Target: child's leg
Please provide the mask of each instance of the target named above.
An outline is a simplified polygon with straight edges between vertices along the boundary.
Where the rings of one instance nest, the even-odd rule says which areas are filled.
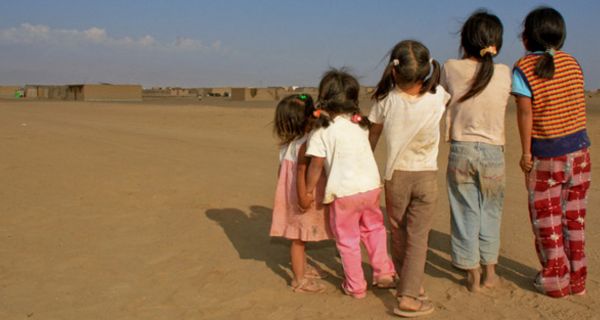
[[[589,152],[586,150],[582,150],[568,155],[568,163],[571,174],[563,194],[563,206],[565,214],[565,218],[563,221],[563,231],[565,234],[565,251],[570,264],[570,289],[572,294],[581,294],[585,292],[585,285],[587,273],[587,263],[584,249],[585,247],[585,239],[584,235],[585,227],[586,204],[587,192],[590,186],[591,166]]]
[[[346,292],[358,298],[362,298],[366,293],[367,284],[365,280],[362,265],[362,259],[360,245],[360,233],[359,224],[360,214],[354,209],[360,204],[355,201],[354,196],[347,196],[349,197],[337,198],[330,206],[330,225],[336,241],[336,245],[340,254],[345,276],[343,287]]]
[[[451,146],[447,170],[447,188],[451,214],[451,255],[453,265],[464,270],[478,271],[480,263],[479,248],[479,236],[481,224],[481,194],[477,177],[477,163],[480,157],[477,143],[467,142],[453,142]]]
[[[428,171],[424,172],[414,172],[406,173],[413,185],[411,200],[406,212],[407,226],[406,224],[407,243],[404,261],[402,268],[399,272],[399,280],[398,291],[399,295],[417,299],[419,296],[424,277],[424,271],[428,246],[428,237],[437,200],[438,189],[437,188],[437,172],[433,171]]]
[[[536,249],[542,268],[536,279],[536,287],[553,297],[561,297],[569,294],[569,284],[570,280],[568,259],[565,252],[562,225],[563,213],[561,201],[563,185],[565,176],[564,171],[566,164],[567,156],[548,158],[534,158],[533,167],[527,178],[527,186],[529,193],[529,207],[530,217],[535,238]]]
[[[387,235],[383,219],[383,215],[379,206],[379,200],[382,189],[378,189],[360,194],[362,204],[364,204],[361,209],[362,213],[360,220],[360,225],[361,239],[369,256],[371,264],[373,268],[373,282],[378,284],[378,280],[389,280],[387,285],[393,285],[393,277],[395,273],[395,269],[393,263],[388,254],[387,245]]]
[[[305,242],[300,240],[292,240],[291,245],[290,251],[291,259],[292,269],[294,276],[294,280],[297,284],[304,278],[306,261],[305,248]]]
[[[483,285],[489,288],[494,287],[498,279],[495,270],[498,259],[500,244],[500,229],[504,198],[505,180],[505,168],[503,147],[486,144],[480,144],[480,161],[478,165],[478,169],[479,185],[481,197],[481,224],[479,236],[479,245],[481,264],[484,264],[484,272]]]
[[[406,226],[407,220],[405,215],[407,206],[410,202],[410,184],[402,180],[402,172],[395,171],[391,180],[385,181],[385,196],[386,210],[390,225],[391,241],[391,253],[396,272],[399,273],[403,266],[406,249]]]

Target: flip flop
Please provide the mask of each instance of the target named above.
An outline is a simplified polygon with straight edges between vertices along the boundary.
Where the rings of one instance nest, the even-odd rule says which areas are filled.
[[[292,290],[297,293],[319,293],[324,292],[326,288],[323,284],[318,282],[314,279],[303,278],[302,280],[301,280],[297,283],[292,282]]]
[[[434,310],[434,306],[428,301],[425,301],[417,300],[421,302],[420,303],[419,309],[416,310],[402,309],[398,306],[399,307],[395,308],[393,312],[397,315],[403,317],[409,318],[418,317],[431,314]]]
[[[304,276],[305,278],[314,279],[321,279],[326,278],[328,274],[318,266],[313,266],[307,263],[305,267],[305,271]]]
[[[372,284],[373,286],[374,287],[382,289],[389,289],[396,288],[396,280],[394,277],[390,276],[386,276],[379,279],[374,280]]]

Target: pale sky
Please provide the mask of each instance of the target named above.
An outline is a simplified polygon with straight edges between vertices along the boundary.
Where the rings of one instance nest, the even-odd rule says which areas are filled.
[[[22,0],[0,2],[0,84],[139,83],[146,87],[159,86],[207,87],[214,86],[315,86],[323,72],[330,67],[349,66],[364,85],[374,85],[381,75],[385,54],[398,42],[407,38],[422,41],[440,62],[457,57],[461,24],[475,9],[484,8],[499,16],[505,27],[504,46],[496,61],[511,65],[525,52],[519,38],[523,18],[532,9],[540,5],[549,5],[562,12],[567,24],[567,39],[564,50],[574,55],[584,68],[587,89],[600,88],[600,53],[599,28],[600,1],[591,0],[555,1],[506,0],[486,1],[457,0],[453,1],[354,1],[313,0],[309,1],[239,1],[128,0],[79,1],[63,0],[49,1]]]

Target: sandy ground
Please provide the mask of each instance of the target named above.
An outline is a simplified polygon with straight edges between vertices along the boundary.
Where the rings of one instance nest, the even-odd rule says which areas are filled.
[[[395,301],[393,290],[369,291],[367,299],[357,301],[342,294],[339,288],[343,271],[332,241],[310,245],[309,258],[329,272],[326,293],[315,295],[295,294],[289,289],[290,271],[287,242],[268,236],[277,165],[277,151],[270,127],[274,103],[193,102],[103,103],[15,101],[0,101],[0,319],[391,319]],[[587,221],[588,293],[586,297],[549,298],[535,292],[530,284],[538,266],[529,225],[523,179],[516,163],[520,155],[514,111],[507,116],[507,193],[503,219],[501,256],[498,270],[502,278],[498,288],[471,295],[464,287],[464,273],[451,267],[449,256],[449,213],[446,193],[442,193],[431,235],[425,286],[437,309],[430,319],[583,319],[600,318],[600,307],[596,302],[600,293],[600,215],[600,184],[592,183]],[[593,143],[600,143],[600,98],[590,98],[588,129]],[[441,144],[439,186],[445,191],[444,170],[449,146]],[[375,153],[381,166],[383,159],[382,147]],[[592,151],[593,163],[600,163],[599,153]]]

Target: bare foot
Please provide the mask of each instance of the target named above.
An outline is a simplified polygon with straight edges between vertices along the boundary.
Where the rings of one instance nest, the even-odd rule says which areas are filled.
[[[401,296],[403,297],[398,298],[398,305],[400,309],[407,310],[417,310],[422,306],[422,302],[417,299],[411,297],[405,296]]]
[[[484,268],[484,273],[483,286],[487,288],[491,288],[495,287],[498,281],[498,277],[496,273],[495,272],[495,264],[491,264],[489,265],[485,265]]]
[[[467,270],[467,287],[469,291],[474,292],[479,292],[480,290],[481,273],[479,268],[477,268],[473,269]]]

